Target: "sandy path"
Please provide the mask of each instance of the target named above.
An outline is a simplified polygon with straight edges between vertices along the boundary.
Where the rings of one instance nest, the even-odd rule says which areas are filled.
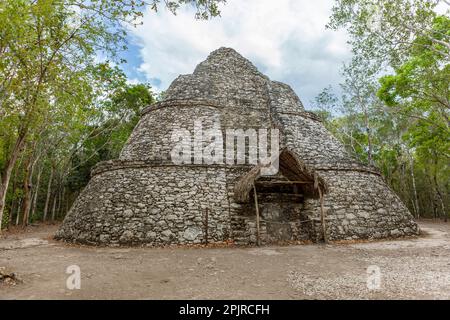
[[[0,241],[0,266],[15,272],[23,279],[23,283],[15,286],[0,284],[0,298],[6,299],[206,299],[361,299],[397,298],[402,299],[450,299],[450,223],[421,222],[421,227],[427,235],[417,239],[363,243],[347,245],[311,245],[280,247],[199,249],[107,248],[70,246],[51,240],[51,235],[56,231],[56,226],[31,227],[27,233],[5,234]],[[69,290],[66,286],[66,268],[72,265],[80,266],[81,273],[81,290]],[[366,269],[374,265],[381,274],[380,289],[370,291],[367,287],[368,274]]]

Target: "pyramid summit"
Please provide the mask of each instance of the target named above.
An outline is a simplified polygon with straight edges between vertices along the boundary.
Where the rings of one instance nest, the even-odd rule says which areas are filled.
[[[93,169],[91,180],[75,202],[57,233],[56,238],[81,243],[111,245],[146,244],[150,245],[191,244],[206,242],[233,242],[237,244],[278,243],[303,240],[316,241],[328,240],[377,239],[418,234],[418,228],[409,211],[394,192],[389,188],[376,168],[364,165],[348,154],[343,145],[331,135],[315,115],[305,110],[298,96],[288,85],[273,81],[261,73],[252,63],[231,48],[219,48],[197,66],[192,74],[178,76],[166,92],[164,100],[143,109],[141,118],[117,160],[100,163]],[[174,151],[181,142],[174,138],[174,131],[182,130],[193,135],[188,137],[188,160],[194,159],[196,146],[191,144],[198,132],[196,123],[201,122],[202,132],[227,132],[235,129],[279,132],[279,144],[278,173],[269,176],[262,174],[263,165],[253,163],[227,162],[227,154],[215,154],[220,161],[213,162],[174,162]],[[249,147],[246,152],[249,156],[252,151]],[[263,150],[258,146],[258,155]]]

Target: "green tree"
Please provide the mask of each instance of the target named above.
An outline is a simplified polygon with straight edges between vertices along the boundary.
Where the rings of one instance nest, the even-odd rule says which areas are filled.
[[[152,9],[157,10],[160,1],[155,0],[150,2],[130,0],[115,1],[103,0],[80,1],[74,0],[5,0],[0,3],[0,158],[0,230],[11,175],[17,161],[23,150],[35,145],[36,139],[50,127],[59,125],[58,120],[68,116],[79,115],[81,123],[97,93],[91,85],[93,68],[98,54],[101,53],[117,60],[118,52],[126,48],[125,43],[126,32],[125,23],[138,24],[145,6],[150,5]],[[197,8],[197,18],[208,18],[219,14],[218,5],[222,0],[176,0],[162,3],[175,13],[180,5],[191,5]]]
[[[446,33],[437,32],[433,27],[433,22],[437,16],[436,7],[440,2],[448,6],[448,2],[424,0],[336,0],[328,26],[332,29],[346,28],[350,36],[353,53],[366,61],[382,68],[388,66],[397,66],[408,58],[410,49],[415,39],[419,37],[428,40],[418,44],[421,49],[434,51],[449,60],[450,55],[450,39]]]
[[[140,113],[143,107],[154,103],[155,99],[150,86],[147,84],[128,84],[125,74],[117,67],[112,68],[107,64],[102,64],[97,67],[99,79],[98,83],[103,87],[100,90],[103,94],[97,103],[97,110],[103,110],[100,117],[94,123],[83,127],[84,133],[73,145],[77,146],[66,160],[71,162],[67,164],[70,168],[69,177],[69,186],[72,191],[77,191],[86,185],[89,180],[89,175],[93,166],[100,161],[104,161],[117,158],[121,150],[140,118]]]
[[[416,161],[429,164],[425,166],[421,166],[427,173],[428,178],[437,198],[441,211],[445,214],[447,209],[446,200],[448,196],[448,183],[449,179],[448,166],[450,143],[449,117],[450,111],[450,66],[440,51],[444,49],[440,43],[431,43],[427,37],[418,36],[413,43],[418,45],[412,46],[408,60],[403,64],[395,69],[395,74],[385,76],[380,79],[381,86],[378,95],[391,109],[410,119],[410,124],[403,138],[410,148],[414,150]],[[450,18],[443,16],[437,16],[433,22],[433,30],[437,39],[450,35]],[[428,42],[428,47],[422,44]]]
[[[344,28],[349,32],[353,55],[352,62],[344,68],[343,96],[341,100],[343,113],[330,121],[330,129],[364,161],[364,150],[370,150],[372,161],[380,167],[391,185],[416,215],[439,215],[448,213],[449,193],[448,151],[449,147],[449,75],[450,29],[448,12],[444,15],[437,14],[436,7],[439,1],[416,0],[336,0],[328,27],[335,29]]]
[[[395,74],[382,77],[380,81],[382,85],[377,95],[389,106],[396,109],[400,109],[403,113],[425,121],[427,116],[433,114],[441,119],[436,123],[436,116],[432,121],[433,124],[441,125],[443,130],[448,130],[450,122],[449,118],[450,102],[450,89],[449,85],[450,73],[450,66],[449,61],[439,52],[445,49],[438,43],[433,43],[426,37],[418,36],[412,46],[407,61],[395,69]],[[433,22],[433,29],[437,39],[442,38],[446,36],[450,37],[450,18],[443,16],[437,16]],[[425,47],[423,43],[429,43]]]

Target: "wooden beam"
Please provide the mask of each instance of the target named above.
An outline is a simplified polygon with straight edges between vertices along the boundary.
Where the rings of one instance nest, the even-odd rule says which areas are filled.
[[[319,184],[319,182],[318,177],[316,173],[314,173],[314,189],[320,189]]]
[[[205,211],[205,215],[203,225],[204,223],[204,241],[205,245],[208,245],[209,240],[208,237],[209,219],[209,208],[206,208]]]
[[[300,177],[298,176],[303,177],[304,175],[301,171],[300,173],[297,169],[296,171],[290,169],[292,168],[281,165],[280,168],[281,173],[286,177],[291,178],[295,178],[293,179]]]
[[[285,184],[313,184],[312,182],[302,181],[256,181],[256,184],[259,185],[268,185]]]
[[[260,191],[261,194],[268,195],[275,195],[279,196],[279,195],[292,197],[293,198],[304,198],[304,195],[302,194],[297,193],[293,193],[275,192],[268,192]]]
[[[257,237],[257,245],[259,246],[261,245],[260,236],[260,219],[259,210],[257,193],[255,184],[253,183],[254,196],[256,212],[256,219]]]

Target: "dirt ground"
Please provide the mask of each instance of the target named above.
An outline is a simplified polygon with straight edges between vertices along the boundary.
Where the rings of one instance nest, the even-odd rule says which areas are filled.
[[[415,239],[334,245],[303,245],[279,247],[239,248],[108,248],[72,246],[50,239],[57,227],[44,225],[31,227],[25,232],[5,233],[0,240],[0,267],[15,273],[23,280],[15,285],[0,283],[0,299],[450,299],[450,223],[423,221],[419,223],[425,235]],[[67,288],[67,268],[73,265],[79,266],[81,273],[81,288],[73,290]],[[378,271],[381,277],[377,278]]]

